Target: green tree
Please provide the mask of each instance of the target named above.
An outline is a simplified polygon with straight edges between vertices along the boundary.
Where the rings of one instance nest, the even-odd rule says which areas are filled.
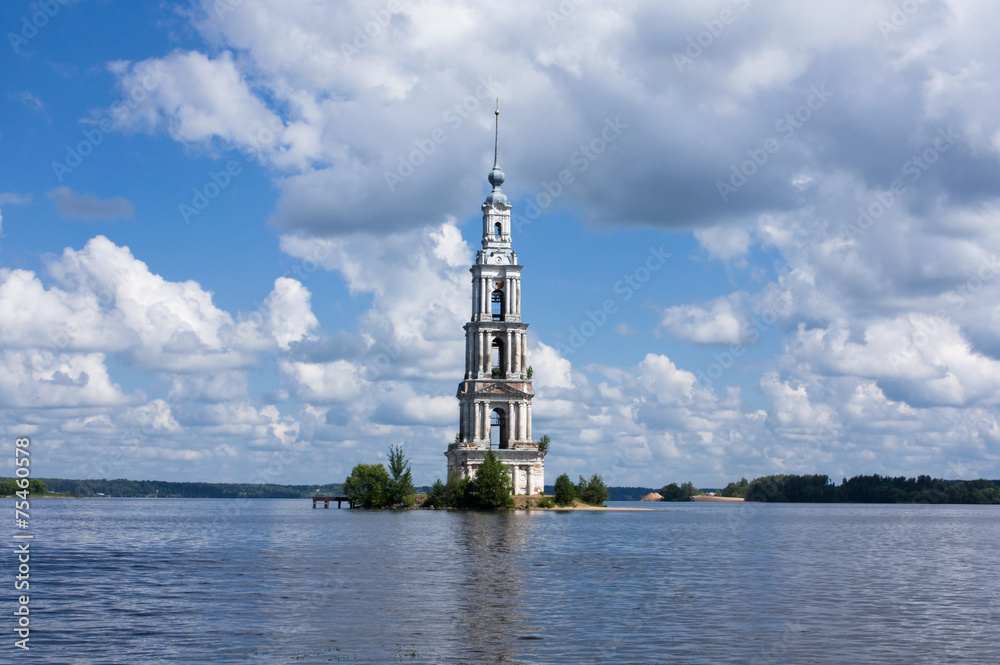
[[[555,482],[555,502],[559,505],[565,506],[572,505],[577,497],[577,493],[576,488],[573,484],[568,475],[564,473],[557,478]]]
[[[489,510],[514,508],[514,501],[512,495],[512,481],[509,468],[493,455],[493,451],[487,451],[483,461],[472,480],[468,485],[468,493],[472,507]]]
[[[359,464],[354,467],[351,474],[345,481],[343,486],[345,495],[355,504],[367,508],[378,508],[386,505],[385,491],[391,480],[388,472],[382,464]]]
[[[749,488],[749,483],[745,477],[742,477],[739,482],[730,482],[726,487],[719,491],[719,496],[728,497],[745,498]]]
[[[469,478],[460,478],[460,474],[453,469],[449,474],[448,481],[445,486],[444,495],[444,506],[454,508],[467,508],[471,506],[470,499],[470,486],[471,482]]]
[[[446,507],[445,494],[445,485],[440,479],[436,479],[422,504],[422,507],[431,508],[429,507],[440,508]]]
[[[579,476],[579,481],[576,490],[578,495],[581,500],[588,504],[598,506],[603,504],[608,498],[608,492],[602,477],[594,473],[589,480],[585,480],[583,476]]]
[[[17,478],[2,478],[0,481],[0,496],[13,496],[18,491],[22,489],[18,484]],[[28,482],[27,490],[31,496],[37,496],[45,494],[47,489],[45,483],[39,479],[32,478]]]
[[[540,439],[538,443],[538,449],[544,457],[549,452],[549,448],[551,443],[551,438],[547,435],[543,435]]]
[[[661,488],[659,492],[663,498],[662,501],[690,501],[692,496],[698,496],[704,493],[694,487],[691,482],[686,482],[679,486],[675,483],[671,483]]]
[[[389,471],[391,477],[385,489],[385,499],[386,505],[405,505],[412,506],[414,501],[415,488],[413,484],[410,464],[404,454],[401,446],[391,446],[389,456]]]

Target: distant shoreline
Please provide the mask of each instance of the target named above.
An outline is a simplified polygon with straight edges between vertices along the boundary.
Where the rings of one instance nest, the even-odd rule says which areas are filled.
[[[702,495],[692,496],[690,500],[693,502],[744,502],[745,498],[735,497],[726,497]]]

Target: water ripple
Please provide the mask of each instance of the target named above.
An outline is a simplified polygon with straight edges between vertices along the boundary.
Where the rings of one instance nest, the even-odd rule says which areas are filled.
[[[657,505],[657,512],[488,514],[423,511],[401,513],[311,509],[309,501],[276,501],[55,499],[38,502],[36,539],[32,546],[32,649],[19,663],[406,663],[940,663],[993,662],[1000,649],[1000,603],[993,555],[1000,545],[996,508],[975,506]],[[3,558],[3,574],[11,575],[10,557]]]

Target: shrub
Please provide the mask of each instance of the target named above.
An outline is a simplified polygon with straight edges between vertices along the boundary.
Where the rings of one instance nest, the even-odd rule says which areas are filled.
[[[553,498],[548,496],[545,496],[538,500],[537,504],[536,504],[538,508],[554,508],[556,504]]]
[[[555,495],[554,500],[556,504],[564,506],[572,505],[577,496],[576,488],[567,474],[563,474],[555,480]]]

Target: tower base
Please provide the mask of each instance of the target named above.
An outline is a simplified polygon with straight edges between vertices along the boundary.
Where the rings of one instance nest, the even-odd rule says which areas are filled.
[[[544,469],[543,454],[535,448],[527,449],[496,449],[492,450],[494,456],[511,469],[513,495],[527,495],[542,494],[544,489]],[[448,474],[457,473],[459,479],[473,477],[484,459],[488,448],[472,447],[464,447],[460,444],[452,444],[445,453],[448,460]]]

